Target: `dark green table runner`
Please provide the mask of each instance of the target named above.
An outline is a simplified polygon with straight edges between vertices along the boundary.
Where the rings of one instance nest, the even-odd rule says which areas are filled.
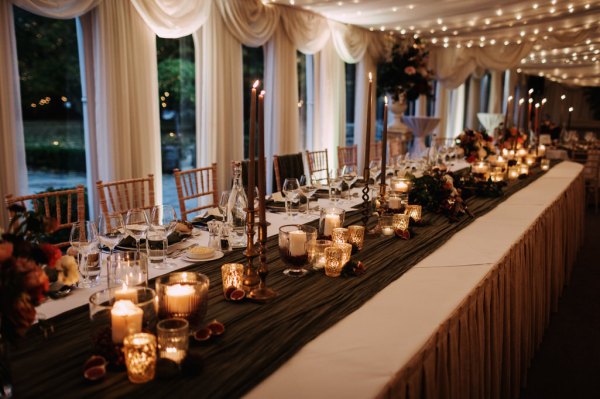
[[[369,299],[447,241],[451,236],[475,220],[464,215],[458,223],[449,223],[445,216],[424,212],[424,225],[411,228],[414,236],[406,242],[397,238],[366,239],[364,249],[352,258],[362,260],[369,267],[365,275],[349,278],[331,278],[316,272],[300,279],[287,277],[282,274],[284,265],[279,258],[276,236],[269,239],[268,261],[270,269],[268,284],[281,294],[277,299],[268,304],[232,303],[223,300],[220,266],[228,262],[242,262],[243,257],[239,249],[219,260],[190,266],[187,270],[197,271],[208,275],[211,282],[207,320],[217,319],[225,324],[226,331],[224,335],[202,346],[190,345],[198,348],[204,359],[203,369],[196,377],[179,376],[169,380],[157,380],[141,385],[129,383],[126,372],[109,372],[104,381],[96,384],[87,383],[83,378],[82,365],[90,354],[89,314],[87,305],[69,311],[50,320],[55,332],[45,339],[38,328],[33,328],[12,352],[11,364],[16,397],[177,397],[239,397],[271,374],[303,346],[341,319],[353,312]],[[536,167],[530,177],[510,183],[501,198],[470,198],[467,202],[470,209],[477,217],[487,213],[511,195],[543,175]],[[359,223],[361,216],[359,212],[350,212],[346,218],[346,225]]]

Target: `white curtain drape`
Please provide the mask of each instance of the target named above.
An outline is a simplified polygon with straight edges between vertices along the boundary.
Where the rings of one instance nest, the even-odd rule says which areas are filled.
[[[241,43],[248,46],[255,47],[261,46],[269,40],[278,26],[280,15],[280,8],[272,5],[264,5],[258,0],[214,0],[222,16],[226,26],[236,39]]]
[[[50,18],[63,19],[71,19],[80,16],[98,6],[103,0],[11,0],[15,5],[28,11],[35,14]]]
[[[453,138],[459,135],[463,131],[464,127],[465,103],[465,84],[462,84],[457,88],[450,91],[449,96],[449,114],[447,125],[447,138]]]
[[[435,103],[435,116],[441,119],[435,131],[439,138],[444,138],[448,137],[447,126],[448,120],[449,106],[449,90],[441,85],[437,84],[436,86]]]
[[[363,57],[366,52],[369,42],[369,32],[362,28],[333,21],[328,20],[329,27],[331,32],[331,36],[336,50],[339,56],[344,62],[353,64],[359,62]]]
[[[502,71],[493,70],[489,72],[491,77],[490,87],[488,107],[488,113],[501,113],[502,111],[503,96],[502,89]]]
[[[231,33],[227,28],[220,13],[213,6],[213,11],[206,23],[201,29],[193,34],[196,45],[196,60],[197,76],[196,80],[197,144],[197,159],[206,165],[217,162],[219,166],[217,183],[220,190],[230,189],[231,181],[230,161],[243,159],[243,97],[240,92],[243,85],[242,47],[240,42]]]
[[[162,202],[161,158],[156,47],[156,37],[139,15],[131,3],[118,0],[105,0],[93,10],[94,82],[96,96],[95,101],[95,113],[97,141],[94,146],[99,160],[98,176],[103,180],[113,180],[140,177],[150,173],[155,175],[155,190],[157,204]]]
[[[212,0],[130,0],[146,23],[159,37],[166,38],[179,38],[189,35],[201,28],[208,18],[211,10]]]
[[[479,122],[477,118],[477,113],[480,112],[481,96],[481,83],[482,77],[475,73],[470,76],[469,82],[469,87],[467,101],[467,112],[466,127],[473,129],[477,129],[479,125]]]
[[[23,126],[22,118],[16,43],[14,27],[13,8],[10,2],[3,1],[0,5],[0,61],[0,99],[0,146],[0,199],[4,199],[7,194],[22,195],[28,192],[28,185]],[[4,208],[0,213],[0,227],[6,226],[8,221],[8,215]]]

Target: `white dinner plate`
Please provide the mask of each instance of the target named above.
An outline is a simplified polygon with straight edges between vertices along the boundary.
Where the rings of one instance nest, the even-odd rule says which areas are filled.
[[[195,262],[193,263],[200,262],[205,262],[219,259],[223,257],[224,253],[221,251],[215,251],[214,255],[212,257],[200,259],[194,258],[189,257],[187,254],[181,257],[181,259],[187,262]]]

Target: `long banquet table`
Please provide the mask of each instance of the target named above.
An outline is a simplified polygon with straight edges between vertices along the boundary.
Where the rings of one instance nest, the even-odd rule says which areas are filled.
[[[563,162],[451,237],[448,241],[354,311],[302,347],[288,360],[245,394],[250,397],[516,397],[530,360],[548,322],[582,241],[584,210],[583,206],[584,188],[581,165]],[[44,349],[48,342],[36,335],[14,355],[16,390],[24,396],[40,395],[40,384],[46,387],[43,392],[65,396],[78,396],[84,392],[64,391],[59,384],[78,389],[82,382],[52,381],[51,373],[46,373],[44,362],[52,365],[52,348]],[[75,309],[61,315],[65,311],[86,303],[89,292],[78,289],[75,294],[61,301],[49,301],[38,310],[49,318],[60,315],[62,322],[57,328],[56,340],[74,338],[65,314],[83,322],[86,310]],[[126,393],[105,386],[94,388],[85,387],[86,393],[101,396],[120,396]],[[177,380],[153,384],[151,392],[160,397],[161,392],[180,389]],[[271,215],[270,234],[286,221],[282,215]],[[242,360],[245,354],[240,352],[229,356],[231,371],[235,379],[235,358]],[[81,361],[81,353],[64,353],[65,362]],[[252,347],[249,351],[268,351],[270,348]],[[160,271],[151,270],[153,277]]]

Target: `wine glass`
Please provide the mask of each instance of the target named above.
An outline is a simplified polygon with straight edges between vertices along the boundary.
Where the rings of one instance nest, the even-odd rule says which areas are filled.
[[[230,191],[226,190],[221,193],[220,199],[218,205],[218,207],[222,216],[222,219],[224,223],[226,221],[226,217],[227,209],[230,193]]]
[[[341,174],[341,170],[335,171],[330,169],[329,175],[329,179],[328,183],[329,185],[330,201],[337,203],[340,199],[343,180]]]
[[[109,250],[109,260],[114,253],[114,249],[124,237],[125,229],[124,221],[121,213],[101,213],[99,217],[98,226],[98,237],[100,244],[108,248]]]
[[[348,190],[347,197],[349,201],[351,197],[351,188],[354,183],[358,180],[358,171],[356,166],[354,165],[344,165],[342,169],[341,174],[343,179],[346,183],[348,187]]]
[[[152,208],[150,220],[150,226],[147,232],[147,236],[146,243],[150,262],[154,263],[154,268],[161,269],[174,267],[174,264],[166,259],[166,255],[168,247],[168,236],[175,230],[177,223],[177,215],[172,205],[157,205]]]
[[[90,273],[88,261],[88,255],[98,243],[98,231],[96,225],[93,221],[86,221],[82,222],[77,222],[73,224],[70,234],[70,242],[73,247],[77,249],[78,253],[80,272],[83,277],[78,286],[85,288],[90,288],[96,285],[98,281],[93,281],[90,278]],[[83,256],[82,260],[79,255]]]
[[[140,255],[140,240],[146,237],[146,234],[149,227],[149,223],[147,215],[144,209],[136,208],[128,211],[125,219],[125,223],[126,231],[131,237],[135,239],[136,243],[136,247],[138,258]]]
[[[284,270],[284,274],[290,277],[301,277],[307,274],[308,270],[303,267],[309,262],[308,248],[312,246],[316,240],[317,236],[317,229],[313,227],[305,225],[285,225],[279,228],[279,249],[281,257],[288,267]]]
[[[374,184],[376,184],[378,175],[380,174],[381,168],[381,162],[376,160],[372,160],[369,164],[369,170],[370,178],[373,179]]]
[[[306,212],[306,216],[309,217],[310,213],[310,199],[314,194],[317,190],[317,186],[310,183],[304,174],[300,178],[300,187],[302,191],[306,197],[307,201]]]
[[[298,201],[298,197],[299,183],[297,178],[286,178],[282,187],[282,191],[285,196],[287,214],[288,218],[294,217],[297,212],[293,208],[293,204]]]

